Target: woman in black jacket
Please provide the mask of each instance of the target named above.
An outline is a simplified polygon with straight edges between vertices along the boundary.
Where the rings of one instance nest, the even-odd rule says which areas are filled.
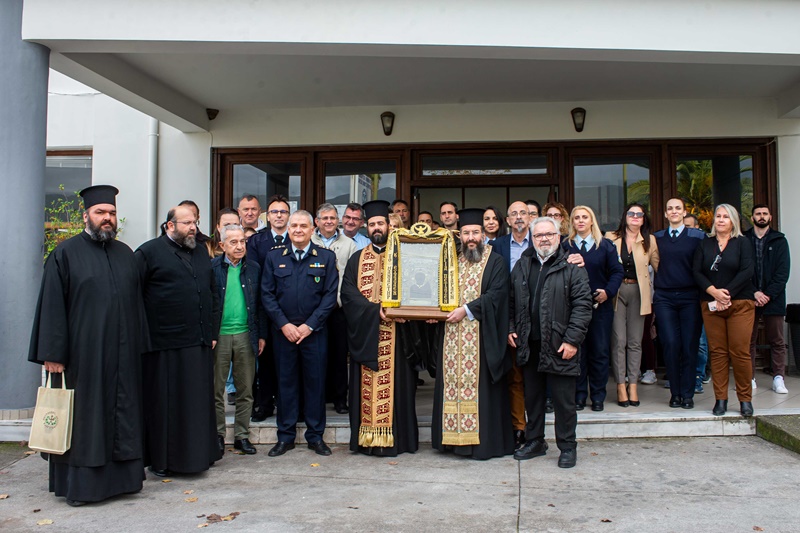
[[[695,280],[701,291],[701,310],[708,341],[711,370],[716,402],[712,412],[719,417],[727,411],[729,366],[733,366],[734,376],[741,414],[746,417],[753,415],[751,379],[752,375],[749,346],[755,315],[754,287],[752,281],[754,265],[752,244],[741,233],[738,213],[734,207],[728,204],[719,204],[715,210],[714,224],[709,238],[702,242],[695,252],[693,268]]]

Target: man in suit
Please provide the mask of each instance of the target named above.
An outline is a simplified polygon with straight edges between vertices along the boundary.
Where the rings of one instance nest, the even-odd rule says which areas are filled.
[[[326,423],[325,406],[325,384],[327,353],[327,334],[326,321],[336,305],[339,282],[335,254],[310,242],[314,226],[312,214],[301,209],[289,216],[289,241],[285,248],[270,250],[264,263],[261,286],[262,302],[271,322],[271,335],[278,383],[277,408],[278,443],[268,452],[271,457],[282,455],[295,446],[296,426],[299,416],[300,395],[303,394],[306,429],[305,436],[308,446],[320,455],[330,455],[331,451],[322,438]]]

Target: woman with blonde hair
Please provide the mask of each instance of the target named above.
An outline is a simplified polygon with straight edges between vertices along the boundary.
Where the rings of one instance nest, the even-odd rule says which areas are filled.
[[[727,410],[728,396],[729,366],[733,367],[736,392],[742,416],[749,417],[753,415],[752,396],[752,369],[749,347],[755,316],[755,299],[752,279],[754,270],[754,253],[752,244],[741,232],[738,213],[734,207],[728,204],[720,204],[715,209],[714,223],[709,238],[703,241],[695,251],[693,264],[694,278],[701,291],[701,311],[708,341],[712,378],[716,402],[712,412],[715,416],[722,416]]]
[[[580,253],[583,258],[594,300],[594,311],[586,336],[579,352],[581,372],[576,385],[576,410],[582,410],[585,406],[587,398],[591,398],[593,411],[603,411],[609,370],[610,335],[614,312],[610,300],[615,297],[622,281],[623,271],[614,245],[602,236],[596,217],[591,208],[579,205],[573,208],[570,218],[571,225],[568,239],[561,244],[571,254]]]
[[[570,226],[569,219],[569,214],[564,205],[558,202],[548,202],[544,207],[544,215],[552,218],[559,223],[559,231],[563,239],[568,235]]]
[[[612,332],[611,355],[612,367],[617,386],[617,402],[620,407],[640,406],[637,388],[637,382],[642,355],[642,341],[646,316],[651,313],[651,284],[649,266],[657,270],[659,262],[659,255],[655,237],[650,234],[650,221],[643,205],[636,203],[631,203],[626,207],[617,230],[607,233],[606,238],[610,239],[615,246],[624,273],[621,286],[614,301],[614,312]]]

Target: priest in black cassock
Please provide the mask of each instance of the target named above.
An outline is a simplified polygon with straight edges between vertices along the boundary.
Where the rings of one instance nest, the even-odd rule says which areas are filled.
[[[115,199],[118,190],[113,186],[97,185],[83,190],[85,231],[59,244],[47,259],[34,321],[28,360],[44,365],[48,372],[62,375],[67,387],[75,390],[71,449],[63,455],[49,455],[49,490],[72,506],[101,501],[116,495],[141,491],[144,476],[142,448],[142,404],[140,392],[140,358],[144,333],[142,303],[139,280],[133,253],[127,245],[116,240],[117,222]],[[53,379],[53,386],[61,386],[60,379]]]
[[[512,454],[515,446],[510,415],[510,406],[506,376],[512,363],[507,347],[507,333],[509,322],[509,279],[507,266],[499,254],[491,254],[491,245],[484,245],[483,220],[484,209],[464,209],[458,212],[459,236],[462,244],[458,259],[459,290],[461,306],[450,312],[442,328],[442,338],[434,392],[434,404],[432,420],[432,445],[436,449],[478,459],[486,459]]]
[[[219,327],[219,311],[210,259],[204,246],[196,246],[196,220],[192,210],[183,205],[170,210],[162,227],[163,235],[141,245],[135,253],[139,268],[150,335],[147,351],[142,357],[145,434],[145,463],[155,475],[163,477],[174,473],[189,474],[207,470],[212,463],[221,458],[225,446],[217,437],[213,385],[213,349]]]
[[[349,351],[351,355],[350,378],[350,420],[351,432],[350,449],[367,455],[390,456],[408,452],[415,453],[418,448],[419,434],[415,406],[416,376],[407,358],[400,354],[396,322],[385,317],[381,305],[381,282],[385,249],[389,230],[388,222],[389,202],[377,200],[363,204],[371,245],[352,255],[347,264],[342,282],[341,299],[347,321]]]

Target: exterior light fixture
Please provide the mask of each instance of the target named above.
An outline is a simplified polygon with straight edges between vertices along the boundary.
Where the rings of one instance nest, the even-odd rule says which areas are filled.
[[[586,109],[578,107],[571,110],[571,114],[575,130],[579,133],[583,131],[586,117]]]
[[[387,111],[381,114],[381,120],[383,131],[386,136],[390,136],[392,134],[395,116],[392,112]]]

